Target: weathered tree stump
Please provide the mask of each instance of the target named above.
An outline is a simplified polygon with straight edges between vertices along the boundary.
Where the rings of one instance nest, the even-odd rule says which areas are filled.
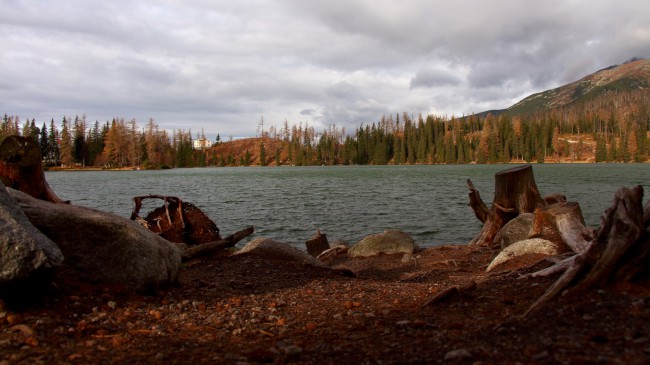
[[[325,234],[322,234],[319,229],[316,234],[309,240],[305,242],[307,251],[310,255],[314,257],[318,257],[321,253],[331,248]]]
[[[495,192],[494,199],[482,229],[478,235],[470,242],[470,245],[492,245],[494,238],[502,227],[509,221],[521,213],[532,213],[537,207],[541,207],[545,205],[536,185],[531,165],[524,165],[502,171],[495,174]],[[478,212],[476,207],[482,211],[485,204],[480,200],[480,196],[473,195],[475,191],[470,191],[470,202],[473,199],[477,200],[473,206],[476,216],[480,218],[484,213]]]
[[[642,204],[643,190],[640,185],[632,189],[622,188],[616,193],[612,207],[606,210],[601,219],[601,224],[594,239],[586,251],[576,255],[574,259],[563,261],[562,265],[568,267],[562,276],[529,308],[524,317],[540,308],[546,303],[554,299],[561,293],[566,296],[576,294],[595,287],[605,286],[620,282],[627,282],[650,276],[650,202],[643,208]],[[544,271],[553,272],[548,269]]]
[[[45,178],[42,165],[40,148],[37,142],[33,138],[14,135],[5,138],[0,145],[0,176],[5,186],[17,190],[21,191],[35,198],[56,203],[67,203],[58,197],[51,189]]]
[[[566,202],[564,203],[557,203],[537,208],[534,212],[533,224],[528,238],[542,238],[560,245],[577,253],[584,251],[588,246],[592,239],[592,231],[586,227],[578,202]]]

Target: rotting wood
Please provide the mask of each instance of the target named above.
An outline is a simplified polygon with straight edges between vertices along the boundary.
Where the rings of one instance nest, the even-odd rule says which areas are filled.
[[[5,138],[0,145],[0,176],[4,185],[10,188],[21,191],[35,198],[55,203],[70,203],[59,198],[52,190],[46,180],[43,169],[40,148],[37,142],[31,137],[24,137],[16,135],[12,135]]]
[[[201,255],[205,255],[216,251],[225,249],[233,246],[244,238],[254,233],[254,226],[250,226],[231,235],[230,235],[223,239],[216,241],[205,243],[192,247],[190,247],[182,251],[182,259],[185,261]]]
[[[131,220],[135,220],[153,232],[174,243],[184,243],[190,245],[194,245],[217,241],[221,240],[218,227],[207,215],[194,205],[187,202],[183,202],[180,198],[163,195],[134,196],[134,209],[131,215]],[[155,209],[144,218],[139,216],[139,212],[142,207],[142,202],[146,199],[161,199],[163,202],[163,206]]]
[[[503,226],[509,221],[522,213],[531,213],[537,208],[545,205],[544,201],[541,197],[535,182],[532,167],[531,165],[524,165],[501,171],[495,174],[495,190],[494,199],[486,219],[482,228],[478,235],[470,242],[470,245],[482,245],[491,246],[496,235]],[[475,208],[475,213],[480,220],[479,214]],[[470,187],[470,201],[472,198],[472,192]],[[483,210],[478,202],[479,211]]]

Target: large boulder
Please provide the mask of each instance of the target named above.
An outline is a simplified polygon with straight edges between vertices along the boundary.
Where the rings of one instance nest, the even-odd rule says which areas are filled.
[[[129,289],[149,292],[176,282],[181,262],[181,252],[175,245],[153,233],[134,221],[109,213],[89,208],[65,204],[56,204],[36,199],[19,191],[7,189],[9,193],[17,202],[31,223],[49,238],[56,243],[65,256],[64,267],[72,269],[77,279],[95,283],[104,283],[117,284]]]
[[[15,201],[8,193],[4,185],[0,181],[0,293],[4,296],[15,294],[13,292],[26,284],[34,284],[34,280],[39,281],[47,281],[52,268],[61,264],[64,258],[62,253],[55,243],[33,226]]]
[[[516,242],[527,239],[532,228],[534,215],[533,213],[523,213],[521,214],[504,225],[494,238],[494,244],[501,247],[502,249],[507,247]]]
[[[387,230],[382,233],[369,235],[365,237],[352,246],[348,251],[348,256],[353,257],[362,257],[373,256],[382,253],[386,254],[401,253],[413,253],[417,247],[414,241],[410,235],[402,231],[396,230]]]
[[[537,238],[533,238],[516,242],[502,250],[492,261],[487,267],[486,272],[490,272],[495,268],[512,260],[519,259],[525,256],[529,256],[533,258],[533,260],[538,260],[542,257],[553,256],[566,252],[560,245],[544,239]]]

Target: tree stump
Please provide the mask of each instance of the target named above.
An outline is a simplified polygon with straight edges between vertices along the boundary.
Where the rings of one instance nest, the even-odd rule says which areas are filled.
[[[314,257],[318,257],[321,253],[331,248],[328,241],[326,235],[321,233],[320,230],[317,230],[317,233],[309,240],[305,242],[307,251],[310,255]]]
[[[538,208],[534,212],[533,224],[528,238],[540,238],[545,239],[560,245],[577,253],[585,251],[592,239],[592,231],[586,227],[578,202],[566,202],[564,203],[558,203]]]
[[[495,174],[495,195],[488,215],[480,232],[470,243],[470,245],[492,245],[494,238],[502,227],[509,221],[522,213],[532,213],[537,207],[541,207],[545,205],[536,185],[531,165],[524,165],[501,171]],[[478,206],[484,205],[482,201],[475,204]],[[470,199],[472,199],[472,194],[470,191]]]
[[[35,198],[56,203],[68,203],[57,196],[52,190],[46,180],[42,165],[40,148],[37,142],[33,138],[14,135],[4,138],[0,146],[0,176],[5,186],[17,190],[21,191]]]
[[[529,308],[524,317],[535,311],[562,293],[563,296],[573,295],[595,287],[601,287],[620,282],[628,282],[636,279],[647,278],[650,274],[650,202],[643,208],[642,203],[643,189],[640,185],[632,189],[622,188],[616,193],[613,205],[607,209],[601,219],[601,224],[594,239],[585,252],[576,255],[574,259],[566,261],[568,267],[562,276]]]

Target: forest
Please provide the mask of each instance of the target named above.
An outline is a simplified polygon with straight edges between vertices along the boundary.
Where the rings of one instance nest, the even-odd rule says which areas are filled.
[[[34,119],[21,121],[20,117],[4,115],[0,129],[0,140],[13,133],[33,137],[40,145],[45,165],[68,168],[95,167],[108,169],[127,168],[149,169],[179,167],[268,165],[405,164],[443,164],[527,162],[647,162],[650,158],[650,90],[635,90],[605,95],[582,102],[534,114],[513,115],[505,111],[450,118],[441,116],[403,113],[381,117],[377,122],[359,125],[351,134],[333,124],[321,132],[305,123],[291,125],[285,120],[281,128],[273,126],[266,131],[259,131],[253,147],[249,142],[244,150],[234,148],[235,142],[222,142],[219,137],[211,148],[193,149],[193,139],[205,139],[203,132],[193,137],[191,131],[160,129],[152,118],[142,128],[135,120],[125,121],[122,117],[104,122],[88,122],[85,116],[63,119],[58,124],[52,119],[39,127]]]

